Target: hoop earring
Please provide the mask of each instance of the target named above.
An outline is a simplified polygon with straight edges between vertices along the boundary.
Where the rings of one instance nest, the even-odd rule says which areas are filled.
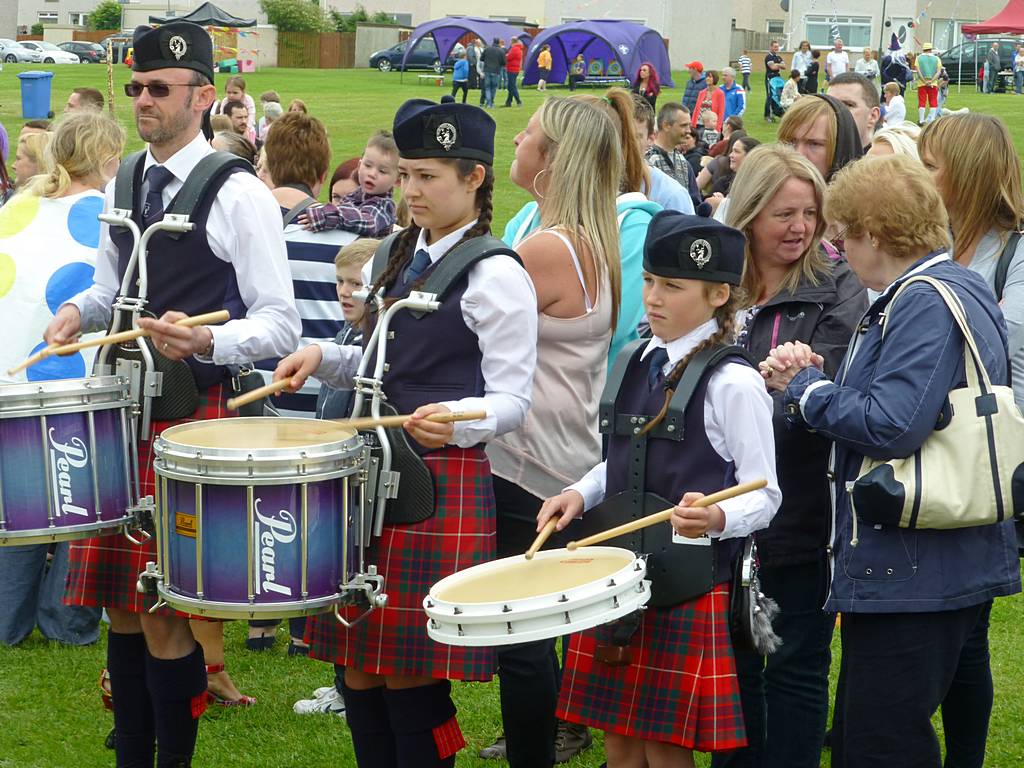
[[[540,193],[537,182],[541,175],[547,172],[547,168],[542,168],[535,176],[532,183],[533,190],[535,195],[542,200],[546,197]]]

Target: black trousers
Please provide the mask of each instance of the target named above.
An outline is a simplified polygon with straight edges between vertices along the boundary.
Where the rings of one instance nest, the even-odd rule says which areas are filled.
[[[509,768],[542,768],[553,765],[556,723],[555,714],[560,684],[561,670],[555,648],[555,639],[498,647],[498,671],[500,682],[500,699]],[[498,477],[493,477],[497,511],[497,550],[499,558],[520,555],[527,550],[536,536],[536,518],[543,501],[517,485]],[[551,536],[544,548],[564,546],[568,539],[564,533]]]
[[[466,103],[468,92],[468,81],[455,81],[452,88],[451,95],[454,99],[459,90],[462,89],[462,103]]]
[[[841,620],[842,652],[842,669],[833,722],[832,765],[836,768],[938,768],[942,763],[938,740],[930,719],[957,686],[958,673],[965,648],[969,649],[980,622],[990,609],[991,601],[959,610],[927,613],[881,614],[844,613]],[[971,738],[979,739],[975,727]]]

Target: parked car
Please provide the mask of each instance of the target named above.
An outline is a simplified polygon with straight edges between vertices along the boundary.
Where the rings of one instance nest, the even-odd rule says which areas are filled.
[[[444,65],[441,64],[434,41],[428,37],[419,41],[409,56],[405,64],[405,69],[431,69],[438,74],[454,66],[454,60],[450,55]],[[370,67],[384,72],[402,69],[402,61],[407,46],[407,42],[401,42],[387,49],[373,53],[369,60]]]
[[[63,50],[77,55],[83,63],[106,63],[106,49],[97,43],[81,41],[62,42],[58,46]]]
[[[1016,38],[1000,38],[964,42],[951,48],[941,55],[941,61],[953,83],[974,84],[978,82],[978,71],[983,68],[987,53],[993,42],[999,42],[1000,64],[1000,71],[1012,70],[1016,48],[1022,41]],[[997,90],[1004,91],[1004,83],[1001,78],[997,83]],[[961,60],[963,69],[961,79]]]
[[[132,45],[132,36],[124,34],[118,33],[105,38],[99,43],[106,52],[109,43],[111,47],[113,57],[111,63],[116,63],[123,62],[126,55],[129,49]]]
[[[22,45],[27,48],[37,51],[41,54],[41,63],[48,64],[76,64],[80,63],[80,59],[76,54],[63,50],[53,43],[42,41],[23,41]]]
[[[26,47],[20,42],[6,38],[0,38],[0,60],[6,63],[38,63],[42,61],[42,56],[40,52]]]

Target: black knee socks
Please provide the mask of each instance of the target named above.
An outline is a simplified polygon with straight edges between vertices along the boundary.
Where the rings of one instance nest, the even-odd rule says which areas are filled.
[[[153,768],[155,737],[153,711],[146,681],[146,646],[143,634],[125,634],[110,632],[108,636],[107,657],[107,667],[110,678],[116,734],[116,768]]]
[[[208,685],[202,648],[197,644],[194,650],[185,657],[169,660],[158,659],[146,653],[146,678],[151,697],[157,738],[157,768],[185,768],[189,766],[195,746],[198,729],[198,719],[205,709],[205,692]]]
[[[397,768],[395,749],[395,736],[392,730],[385,699],[383,687],[362,690],[352,689],[344,685],[343,677],[339,677],[346,706],[346,717],[352,737],[357,764],[361,768]]]
[[[452,768],[455,764],[455,754],[466,744],[456,719],[456,709],[451,697],[451,685],[448,680],[437,683],[408,689],[383,690],[393,734],[398,768]]]

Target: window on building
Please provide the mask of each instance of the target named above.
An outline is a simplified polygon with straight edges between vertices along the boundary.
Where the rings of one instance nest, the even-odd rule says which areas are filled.
[[[846,47],[858,48],[870,45],[872,31],[870,17],[837,16],[839,17],[807,15],[805,19],[806,31],[806,38],[812,46],[823,47],[831,47],[834,41],[833,28],[834,24],[838,29],[838,36],[843,40]]]
[[[768,19],[766,23],[766,33],[772,35],[783,35],[785,31],[785,24],[784,20]]]
[[[38,12],[37,17],[37,22],[46,24],[49,23],[54,24],[58,22],[58,12],[48,12]]]
[[[953,19],[941,19],[937,18],[932,20],[932,34],[931,39],[936,50],[945,51],[953,47],[962,41],[962,34],[961,29],[963,22]]]
[[[68,23],[73,26],[86,26],[88,14],[87,12],[69,12],[69,19]]]

